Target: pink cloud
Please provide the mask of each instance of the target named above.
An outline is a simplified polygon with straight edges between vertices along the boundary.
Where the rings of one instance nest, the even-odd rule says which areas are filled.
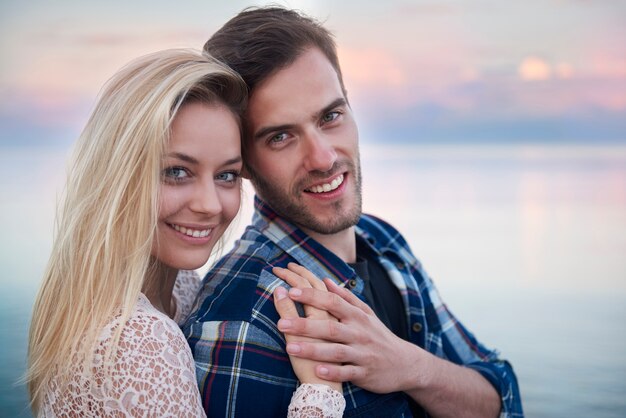
[[[0,104],[0,112],[3,116],[25,121],[39,126],[62,127],[79,128],[86,122],[89,112],[95,104],[95,99],[68,93],[62,90],[48,89],[11,89],[5,92],[5,99]]]
[[[405,86],[408,81],[406,70],[396,58],[391,55],[389,51],[371,48],[363,50],[354,50],[339,48],[339,55],[343,71],[351,80],[351,82],[358,86],[368,87],[377,86],[384,88],[393,88]]]
[[[517,66],[505,71],[493,71],[485,74],[473,62],[472,52],[457,46],[458,56],[453,53],[433,55],[425,51],[409,60],[388,50],[371,47],[366,49],[341,49],[340,54],[346,85],[352,98],[366,106],[374,108],[400,109],[421,104],[435,105],[457,113],[470,115],[474,112],[490,112],[494,115],[518,115],[552,116],[592,109],[604,109],[610,111],[622,111],[626,109],[626,77],[621,76],[620,60],[597,59],[582,70],[565,60],[549,59],[532,55],[523,58]]]
[[[447,44],[441,39],[436,42],[416,46],[411,54],[395,51],[391,48],[372,46],[365,48],[349,48],[340,46],[339,55],[346,85],[351,96],[364,100],[378,101],[392,107],[403,107],[425,100],[445,101],[452,107],[466,108],[469,104],[465,98],[449,96],[446,92],[460,83],[473,82],[480,80],[482,76],[480,69],[473,64],[472,52],[466,49],[460,41]]]
[[[548,80],[552,75],[552,67],[544,60],[535,56],[530,56],[525,58],[520,64],[518,68],[518,73],[521,79],[525,81],[539,81]]]

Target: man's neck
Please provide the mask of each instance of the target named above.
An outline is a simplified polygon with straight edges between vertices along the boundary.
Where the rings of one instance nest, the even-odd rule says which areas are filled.
[[[354,226],[333,234],[322,234],[301,227],[301,229],[345,262],[348,263],[354,263],[356,260],[356,242]]]

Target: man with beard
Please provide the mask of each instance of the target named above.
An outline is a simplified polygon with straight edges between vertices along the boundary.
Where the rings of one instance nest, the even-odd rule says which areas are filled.
[[[208,416],[269,417],[285,416],[291,396],[298,384],[286,353],[322,362],[314,368],[319,378],[343,383],[346,416],[499,416],[508,417],[523,416],[518,386],[511,366],[477,341],[445,307],[434,286],[400,234],[383,220],[361,213],[361,176],[358,146],[358,132],[346,94],[332,36],[319,23],[296,12],[277,7],[244,10],[224,25],[206,44],[204,49],[239,72],[250,88],[248,108],[244,123],[243,150],[247,174],[256,190],[254,219],[234,248],[207,275],[194,312],[184,329],[196,361],[197,378]],[[327,310],[339,320],[293,318],[280,321],[272,297],[284,299],[283,282],[273,274],[273,267],[286,267],[292,262],[304,266],[317,277],[324,277],[331,293],[315,288],[289,294],[295,299]],[[321,338],[327,342],[307,342],[306,337]],[[281,331],[288,334],[288,346]]]

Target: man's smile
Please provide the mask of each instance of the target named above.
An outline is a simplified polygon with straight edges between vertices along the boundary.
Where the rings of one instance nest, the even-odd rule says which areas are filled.
[[[340,174],[339,176],[335,177],[332,181],[312,186],[304,190],[307,192],[314,193],[320,193],[329,192],[335,190],[343,183],[344,179],[344,174]]]

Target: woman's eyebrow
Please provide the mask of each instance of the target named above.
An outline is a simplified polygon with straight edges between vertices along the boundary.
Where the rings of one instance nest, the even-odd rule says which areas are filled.
[[[186,154],[178,152],[175,152],[167,154],[168,157],[173,157],[179,159],[179,160],[187,162],[191,164],[199,164],[199,161],[193,157],[190,156]]]

